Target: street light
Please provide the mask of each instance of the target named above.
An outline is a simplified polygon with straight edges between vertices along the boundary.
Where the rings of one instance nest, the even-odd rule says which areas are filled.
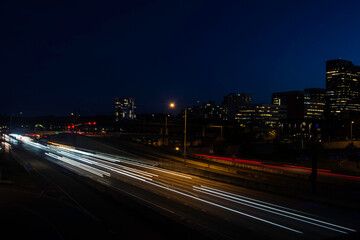
[[[165,128],[164,132],[165,138],[167,134],[168,136],[167,123],[168,114],[166,114],[165,121]],[[171,108],[175,108],[175,103],[173,102],[172,101],[169,105],[170,110]]]
[[[186,129],[187,125],[187,107],[185,107],[185,115],[184,130],[184,163],[186,166],[186,135],[187,127]]]
[[[185,113],[184,128],[184,165],[186,165],[186,144],[187,146],[186,142],[187,143],[186,139],[187,131],[187,106],[185,106]],[[196,102],[198,103],[201,101],[197,100]]]
[[[352,142],[352,127],[354,123],[354,121],[351,121],[351,125],[350,134],[350,139]]]

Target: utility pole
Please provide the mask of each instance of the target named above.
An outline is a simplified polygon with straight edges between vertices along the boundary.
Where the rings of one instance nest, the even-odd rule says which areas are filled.
[[[162,144],[166,145],[165,142],[166,142],[167,128],[167,122],[168,114],[166,114],[165,119],[165,124],[164,131],[162,131]]]
[[[167,124],[168,126],[168,114],[166,114],[165,123],[165,129],[164,134],[165,132],[165,137],[164,142],[166,146],[168,145],[167,142],[168,129]]]
[[[184,131],[184,163],[186,166],[186,141],[187,125],[187,107],[185,107],[185,116]]]
[[[165,137],[163,139],[166,146],[168,146],[168,136],[167,138],[168,132],[168,126],[167,128],[168,123],[167,125],[168,120],[168,116],[171,116],[167,113],[166,112],[165,123],[164,135]],[[175,104],[176,103],[172,102],[169,104],[169,108],[171,109],[175,108]]]

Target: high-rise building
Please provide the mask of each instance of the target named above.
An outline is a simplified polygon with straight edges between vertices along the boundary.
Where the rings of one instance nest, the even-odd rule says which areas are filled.
[[[304,91],[290,91],[288,92],[283,92],[273,93],[272,96],[272,102],[274,105],[285,106],[287,107],[287,119],[293,121],[303,120],[304,118]]]
[[[350,61],[339,59],[334,60],[330,60],[326,62],[326,108],[327,116],[332,119],[340,119],[351,112],[360,112],[360,103],[359,99],[360,87],[360,67],[355,65]]]
[[[251,103],[252,101],[252,94],[246,93],[231,93],[227,95],[224,98],[223,104],[226,105],[234,104],[238,104]]]
[[[117,122],[120,120],[129,119],[127,120],[132,120],[136,118],[136,112],[135,99],[133,98],[115,98],[114,107],[115,121]]]
[[[325,115],[326,97],[326,90],[322,88],[310,88],[304,90],[304,119],[315,120],[323,120]]]
[[[271,104],[243,104],[238,107],[238,110],[235,116],[235,120],[240,123],[246,125],[270,126],[274,127],[286,118],[286,106],[282,106]]]
[[[220,105],[218,105],[213,101],[209,101],[209,102],[199,105],[195,105],[188,108],[188,115],[190,118],[197,119],[220,120],[227,120],[227,116],[226,111],[224,107]]]
[[[274,105],[285,106],[287,107],[287,119],[291,121],[297,121],[310,120],[308,121],[316,120],[320,120],[324,118],[325,104],[325,89],[317,88],[310,88],[303,91],[294,91],[274,93],[272,95],[272,102]]]
[[[240,106],[244,104],[251,104],[252,100],[252,94],[246,93],[230,93],[224,97],[224,100],[222,104],[227,115],[227,119],[230,120],[234,120],[239,107]]]

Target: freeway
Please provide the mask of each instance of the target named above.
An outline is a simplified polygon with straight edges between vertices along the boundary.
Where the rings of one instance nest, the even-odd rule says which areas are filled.
[[[256,166],[265,167],[269,169],[276,169],[284,171],[284,172],[308,175],[310,174],[312,170],[310,167],[306,167],[286,164],[282,164],[267,162],[257,161],[251,160],[237,159],[233,160],[232,158],[215,156],[210,155],[198,154],[193,155],[206,158],[210,158],[233,162]],[[357,183],[360,182],[360,177],[358,176],[347,175],[335,173],[328,169],[324,169],[318,168],[317,171],[319,176],[319,180],[327,181],[331,180],[335,180],[335,181],[339,180],[353,182]]]
[[[146,162],[139,158],[119,156],[91,151],[80,150],[73,147],[54,143],[40,143],[23,136],[13,134],[14,141],[19,141],[18,146],[28,151],[42,155],[45,160],[56,164],[80,175],[88,177],[100,183],[111,187],[132,197],[171,218],[181,222],[193,228],[206,233],[214,238],[237,239],[246,236],[253,238],[274,239],[335,239],[358,234],[360,214],[308,202],[259,192],[195,176],[157,167],[153,162]]]

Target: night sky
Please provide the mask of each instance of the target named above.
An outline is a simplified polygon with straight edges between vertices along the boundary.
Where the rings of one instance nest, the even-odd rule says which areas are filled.
[[[51,115],[67,115],[79,107],[82,115],[112,114],[114,97],[135,97],[139,112],[163,112],[170,101],[175,101],[179,109],[195,100],[221,102],[224,95],[233,92],[253,92],[253,101],[257,103],[271,103],[271,92],[297,90],[312,87],[325,87],[325,60],[339,58],[351,60],[360,66],[360,1],[170,1],[51,1],[32,1],[0,0],[0,21],[1,29],[0,48],[1,100],[0,115],[17,115],[21,111],[24,116]]]

